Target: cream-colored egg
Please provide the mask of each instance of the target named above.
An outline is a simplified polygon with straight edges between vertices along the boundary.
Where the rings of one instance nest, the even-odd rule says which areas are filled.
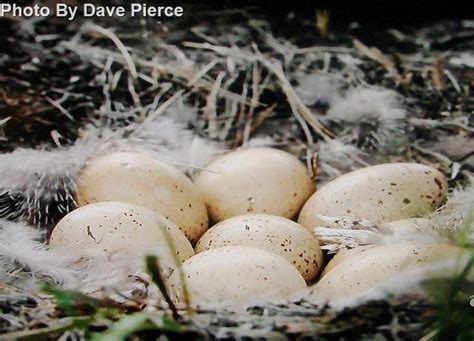
[[[303,278],[296,268],[283,258],[273,253],[252,247],[244,246],[228,246],[210,250],[198,254],[185,261],[182,267],[191,304],[205,307],[220,306],[247,306],[252,304],[277,301],[286,299],[292,294],[306,289],[306,284]],[[170,290],[179,301],[183,299],[182,285],[178,271],[174,271],[170,278]]]
[[[116,202],[102,202],[84,206],[72,211],[59,221],[52,232],[49,243],[50,250],[62,248],[69,250],[94,249],[110,253],[121,252],[140,257],[149,252],[159,255],[165,270],[170,271],[175,265],[174,257],[169,246],[168,241],[172,242],[176,250],[176,256],[181,262],[194,255],[193,248],[182,232],[170,221],[156,213],[146,208],[132,204]]]
[[[321,277],[322,277],[337,265],[347,260],[354,259],[358,254],[366,251],[366,250],[371,248],[375,246],[376,245],[366,245],[362,246],[359,246],[355,248],[349,249],[343,249],[339,250],[324,268],[322,274],[321,272]]]
[[[89,161],[82,171],[78,179],[78,187],[76,195],[77,202],[80,206],[103,201],[114,201],[127,202],[146,207],[169,219],[181,229],[193,244],[208,229],[208,218],[204,202],[197,189],[188,177],[174,167],[163,163],[151,157],[137,153],[117,152],[98,157]]]
[[[412,218],[406,219],[398,220],[386,223],[384,226],[395,234],[414,235],[412,234],[421,233],[429,227],[429,220],[425,218]],[[360,252],[362,253],[369,249],[378,246],[376,245],[364,245],[349,249],[342,249],[338,251],[330,261],[324,268],[321,274],[321,278],[323,276],[333,268],[337,265],[344,261],[356,258]]]
[[[306,203],[300,213],[298,222],[309,229],[328,225],[317,216],[351,216],[365,219],[377,223],[422,216],[434,211],[446,200],[447,184],[443,175],[435,169],[424,165],[412,163],[389,163],[363,168],[344,175],[326,184],[314,194]]]
[[[276,253],[284,258],[296,267],[307,281],[312,280],[320,271],[323,265],[322,253],[317,239],[306,229],[300,225],[286,218],[265,214],[249,214],[234,217],[224,220],[209,229],[201,238],[198,242],[195,249],[197,253],[225,246],[235,246],[239,245],[256,247],[268,251]]]
[[[337,299],[353,295],[361,294],[381,283],[394,277],[402,273],[420,266],[426,265],[437,260],[441,260],[458,255],[460,251],[457,247],[448,244],[438,243],[404,242],[392,244],[380,245],[362,249],[355,248],[346,252],[342,259],[333,259],[337,264],[331,265],[332,260],[328,265],[331,269],[325,273],[319,282],[312,287],[312,295],[326,299]]]
[[[216,222],[235,216],[250,213],[264,213],[291,218],[297,214],[306,200],[315,191],[315,186],[308,174],[306,168],[295,156],[280,150],[268,148],[250,148],[235,151],[220,157],[203,170],[195,181],[204,197],[211,219]]]

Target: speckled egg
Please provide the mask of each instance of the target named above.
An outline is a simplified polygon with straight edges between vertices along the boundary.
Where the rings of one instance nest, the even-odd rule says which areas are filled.
[[[435,210],[446,200],[447,188],[447,183],[443,175],[435,169],[426,165],[411,163],[387,163],[363,168],[344,175],[326,184],[307,201],[300,213],[298,222],[309,229],[320,226],[327,226],[317,215],[332,216],[351,216],[368,220],[376,223],[423,216]]]
[[[372,248],[376,245],[362,245],[364,246],[360,246],[350,249],[342,249],[338,251],[324,268],[322,274],[321,272],[321,277],[322,277],[337,265],[347,260],[354,259],[359,253],[364,252],[368,249]]]
[[[303,278],[296,268],[283,258],[273,253],[252,247],[244,246],[228,246],[202,252],[185,261],[182,268],[185,278],[191,304],[204,307],[247,306],[253,304],[277,301],[286,299],[292,294],[306,289],[306,284]],[[182,286],[178,271],[174,271],[169,280],[171,291],[178,300],[183,300]]]
[[[195,249],[197,253],[225,246],[231,246],[240,245],[256,247],[264,250],[273,252],[283,257],[297,268],[305,279],[307,281],[313,280],[323,266],[322,253],[318,241],[309,231],[300,225],[286,218],[264,214],[249,214],[234,217],[224,220],[209,229],[201,238],[198,242]]]
[[[151,157],[137,153],[117,152],[98,157],[89,161],[82,171],[77,181],[78,185],[76,196],[77,201],[80,206],[103,201],[114,201],[127,202],[146,207],[169,219],[181,229],[192,244],[208,229],[208,217],[204,202],[196,187],[187,176],[174,167],[161,162]]]
[[[332,260],[328,265],[331,269],[324,274],[319,282],[312,287],[312,295],[326,299],[337,299],[352,295],[361,294],[381,283],[405,271],[420,266],[428,264],[437,260],[441,260],[458,255],[460,251],[456,246],[440,243],[403,242],[399,243],[374,246],[360,250],[357,248],[350,250],[344,255],[343,259],[334,259],[339,264],[331,265]]]
[[[299,211],[306,200],[315,191],[315,186],[307,172],[306,168],[295,156],[280,150],[268,148],[241,149],[227,154],[217,159],[202,171],[196,179],[196,183],[204,197],[211,219],[216,222],[235,216],[250,213],[265,213],[290,218],[294,217]]]
[[[183,261],[194,255],[193,248],[185,236],[173,223],[149,209],[128,203],[112,202],[102,202],[84,206],[72,211],[59,221],[52,232],[49,243],[49,249],[97,249],[107,253],[124,252],[142,257],[148,251],[162,256],[162,263],[168,271],[176,265],[167,240],[173,241],[178,259]]]

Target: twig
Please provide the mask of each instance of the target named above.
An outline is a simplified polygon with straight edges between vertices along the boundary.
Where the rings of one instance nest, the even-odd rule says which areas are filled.
[[[447,157],[439,153],[421,147],[414,144],[410,145],[415,149],[424,154],[432,156],[440,160],[449,165],[453,164],[452,163],[452,160],[451,160]]]
[[[218,43],[217,40],[216,40],[210,36],[209,36],[202,32],[204,30],[200,27],[192,27],[191,30],[192,34],[193,33],[200,38],[201,38],[206,41],[213,44],[217,44]]]
[[[259,87],[260,81],[260,71],[258,68],[258,64],[254,62],[253,66],[252,79],[252,93],[251,104],[249,108],[248,112],[246,116],[246,122],[243,133],[243,144],[247,143],[251,133],[253,117],[255,107],[254,103],[258,102],[260,95]]]
[[[315,132],[326,140],[334,138],[334,134],[325,128],[314,116],[308,108],[297,94],[292,86],[285,76],[281,67],[276,65],[259,55],[258,60],[270,71],[276,76],[282,88],[286,95],[289,102],[293,102],[296,110],[306,121],[313,129]]]
[[[442,91],[446,89],[446,85],[443,78],[444,68],[441,62],[438,58],[435,58],[432,64],[432,82],[435,89],[439,91]]]
[[[443,70],[444,73],[448,78],[457,92],[460,93],[462,92],[460,87],[459,84],[456,79],[450,71],[446,69]]]
[[[295,50],[294,51],[295,54],[308,54],[325,52],[340,53],[351,53],[355,52],[353,48],[346,47],[332,46],[312,46],[314,47],[299,48]]]
[[[225,72],[220,72],[217,77],[212,89],[206,99],[206,105],[203,111],[204,115],[209,121],[209,136],[212,138],[216,138],[218,134],[218,130],[216,118],[217,118],[217,114],[216,110],[217,104],[217,95],[220,88],[221,90],[222,81],[225,75]]]
[[[394,63],[383,54],[378,48],[372,47],[370,48],[357,39],[353,40],[354,47],[356,47],[359,51],[370,59],[374,60],[381,64],[394,79],[397,84],[406,83],[407,79],[400,75],[395,67]]]
[[[84,44],[80,44],[70,41],[72,42],[62,42],[61,45],[90,60],[99,59],[106,59],[111,57],[118,62],[126,62],[123,55],[98,47],[94,47]],[[135,57],[135,61],[136,65],[146,68],[150,68],[158,72],[175,77],[179,80],[184,80],[183,86],[195,77],[195,75],[192,70],[184,71],[174,67],[163,65],[153,60],[146,60],[141,58]],[[219,95],[247,104],[250,104],[245,97],[243,98],[237,94],[224,89],[219,89]],[[202,78],[194,84],[194,88],[211,91],[213,84],[214,83]],[[263,103],[258,103],[259,106],[267,106]]]
[[[454,121],[439,121],[431,119],[425,119],[413,118],[408,121],[412,124],[420,126],[423,125],[431,127],[453,126],[470,132],[474,132],[474,128],[462,123]]]
[[[128,89],[133,101],[135,105],[140,107],[142,106],[141,103],[140,98],[135,88],[134,81],[135,80],[131,77],[128,77],[127,81],[128,85]]]
[[[255,120],[253,120],[253,121],[250,128],[249,134],[254,133],[258,128],[266,119],[273,111],[277,105],[275,102],[274,104],[267,108],[266,108],[258,113]],[[240,134],[236,139],[234,143],[235,143],[235,147],[239,146],[243,143],[244,139],[242,134]]]
[[[290,106],[297,122],[300,124],[305,135],[307,141],[306,150],[306,161],[308,170],[311,175],[311,178],[315,178],[316,174],[313,174],[312,153],[312,147],[314,143],[313,138],[309,129],[305,121],[300,115],[297,110],[293,101],[289,101]]]
[[[48,97],[46,97],[46,99],[49,103],[55,107],[70,120],[73,121],[75,121],[74,117],[57,101],[55,101],[52,99]]]
[[[209,63],[199,72],[192,78],[190,79],[186,85],[186,86],[191,87],[198,81],[206,74],[217,64],[218,64],[218,60],[216,58]]]
[[[316,20],[315,25],[319,32],[321,36],[325,37],[327,35],[329,24],[330,15],[328,10],[316,10]]]
[[[174,102],[183,95],[184,91],[185,90],[178,90],[178,91],[173,94],[173,95],[157,108],[154,112],[147,116],[147,117],[144,122],[150,122],[154,120],[160,115]]]
[[[136,67],[131,56],[126,47],[115,34],[111,31],[95,24],[91,23],[88,23],[83,26],[83,30],[88,31],[94,31],[103,35],[111,39],[120,51],[124,58],[128,67],[130,73],[135,80],[138,74]]]
[[[9,116],[5,118],[0,120],[0,126],[5,125],[11,118],[11,116]]]

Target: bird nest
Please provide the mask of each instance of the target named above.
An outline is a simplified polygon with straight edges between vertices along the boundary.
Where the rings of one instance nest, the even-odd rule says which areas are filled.
[[[359,167],[383,162],[414,161],[434,166],[448,177],[451,190],[467,186],[474,170],[473,117],[473,68],[474,22],[466,20],[437,21],[426,24],[391,25],[376,29],[371,23],[351,23],[319,10],[316,16],[293,13],[270,15],[254,7],[218,9],[192,5],[185,8],[185,16],[160,22],[153,18],[123,17],[77,18],[73,21],[57,18],[0,18],[2,54],[0,58],[0,194],[0,253],[4,268],[0,275],[5,283],[0,289],[0,331],[10,337],[79,339],[99,336],[114,339],[131,334],[146,338],[164,334],[171,338],[185,336],[200,338],[295,338],[300,336],[338,338],[419,338],[430,334],[442,314],[430,295],[396,295],[360,302],[338,310],[301,300],[290,304],[257,306],[243,311],[185,311],[178,307],[174,318],[167,307],[151,306],[148,301],[121,295],[99,298],[50,286],[39,289],[39,283],[55,283],[55,277],[41,272],[26,250],[23,258],[12,256],[12,240],[30,242],[25,247],[38,247],[58,220],[74,208],[74,179],[84,161],[96,153],[121,148],[144,150],[174,164],[190,175],[202,167],[216,154],[243,146],[269,146],[285,150],[299,157],[319,184]],[[11,224],[36,228],[33,232],[11,237]]]

